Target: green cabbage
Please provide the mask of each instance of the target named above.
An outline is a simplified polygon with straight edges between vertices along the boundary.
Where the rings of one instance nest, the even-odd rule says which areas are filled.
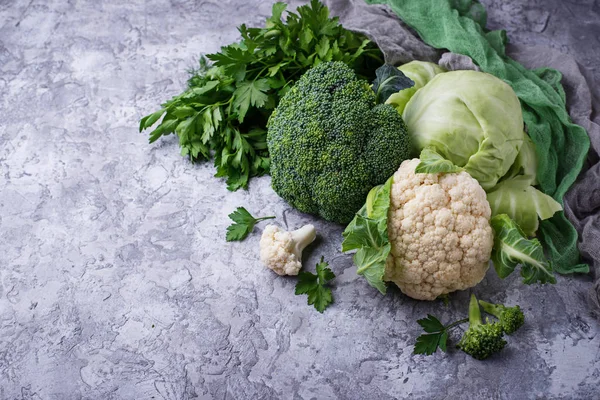
[[[502,177],[501,181],[504,180],[514,178],[518,176],[524,179],[526,178],[530,185],[537,185],[537,157],[535,145],[529,136],[523,131],[523,144],[514,162],[507,173],[507,174]]]
[[[401,71],[414,82],[414,86],[400,91],[390,96],[385,103],[390,104],[401,114],[402,114],[406,105],[410,99],[416,92],[416,91],[424,86],[435,76],[447,71],[434,63],[419,61],[412,61],[397,68]]]
[[[434,70],[429,63],[406,63],[407,70],[403,72],[415,82],[415,87],[403,90],[391,96],[397,110],[402,108],[401,101],[407,101],[402,115],[412,141],[414,153],[421,152],[422,168],[437,168],[452,165],[462,168],[477,180],[486,191],[493,215],[506,214],[515,221],[526,235],[534,237],[539,225],[539,219],[547,219],[562,208],[560,204],[534,187],[537,183],[537,158],[535,145],[525,132],[520,103],[510,86],[492,75],[475,71],[452,71]],[[443,159],[450,161],[448,165],[444,164]],[[420,75],[413,71],[421,71]]]
[[[537,182],[537,159],[534,142],[524,132],[524,142],[513,164],[507,173],[496,186],[487,192],[487,199],[494,215],[505,214],[517,222],[522,231],[528,236],[534,236],[539,226],[539,220],[550,218],[556,212],[562,210],[561,205],[552,198],[533,187]]]
[[[403,112],[403,116],[417,153],[427,146],[434,146],[437,152],[457,166],[462,167],[477,180],[485,190],[491,189],[509,170],[515,160],[523,142],[523,120],[519,100],[510,86],[492,75],[475,71],[452,71],[439,74],[412,96]]]

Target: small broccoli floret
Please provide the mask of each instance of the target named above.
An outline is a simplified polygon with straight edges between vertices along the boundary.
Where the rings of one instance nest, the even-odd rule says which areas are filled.
[[[386,181],[394,172],[403,160],[409,157],[410,148],[405,126],[398,112],[392,106],[383,104],[377,105],[375,95],[367,81],[359,80],[352,69],[342,62],[327,62],[314,67],[302,76],[296,84],[282,99],[270,118],[268,125],[267,143],[271,157],[270,171],[273,189],[292,206],[303,212],[319,215],[328,220],[347,224],[361,207],[367,194],[371,188]]]
[[[502,327],[505,333],[509,335],[518,330],[524,323],[524,314],[518,305],[513,307],[507,307],[501,304],[494,304],[479,300],[479,303],[485,312],[499,319],[499,323]]]
[[[507,342],[503,338],[503,329],[501,325],[497,323],[489,323],[485,324],[482,322],[481,313],[476,296],[472,294],[469,307],[469,327],[458,344],[457,347],[474,358],[480,360],[487,358],[503,349]]]

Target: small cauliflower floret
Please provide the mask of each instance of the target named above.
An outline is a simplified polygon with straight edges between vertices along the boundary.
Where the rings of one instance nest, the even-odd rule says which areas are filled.
[[[260,242],[260,257],[262,262],[270,269],[279,275],[298,275],[302,265],[302,250],[316,239],[316,232],[313,225],[307,225],[297,230],[289,232],[282,230],[277,225],[267,225],[264,230]]]
[[[482,280],[488,268],[493,244],[493,233],[490,223],[491,211],[485,192],[478,182],[467,173],[427,174],[414,172],[420,159],[405,160],[394,175],[391,191],[391,200],[388,215],[388,234],[391,246],[391,252],[386,262],[385,280],[394,282],[407,295],[413,298],[423,300],[433,300],[441,295],[475,286]]]

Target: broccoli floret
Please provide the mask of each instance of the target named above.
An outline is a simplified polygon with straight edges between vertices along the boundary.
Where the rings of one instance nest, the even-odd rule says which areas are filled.
[[[482,322],[481,313],[476,296],[472,294],[469,307],[469,327],[461,339],[457,346],[459,348],[476,359],[481,360],[488,358],[493,354],[503,349],[507,342],[503,338],[503,329],[501,325],[497,323],[489,323],[485,324]]]
[[[519,329],[524,323],[524,314],[518,305],[513,307],[507,307],[501,304],[494,304],[479,300],[479,303],[485,312],[498,318],[500,324],[506,334],[510,335]]]
[[[376,105],[376,96],[366,81],[358,79],[353,70],[342,62],[326,62],[314,67],[302,76],[297,83],[282,99],[270,118],[268,125],[267,143],[271,159],[270,171],[273,189],[292,206],[303,212],[319,215],[328,220],[340,223],[349,223],[363,204],[370,188],[385,182],[410,155],[410,147],[405,125],[399,114],[392,106],[383,104]]]

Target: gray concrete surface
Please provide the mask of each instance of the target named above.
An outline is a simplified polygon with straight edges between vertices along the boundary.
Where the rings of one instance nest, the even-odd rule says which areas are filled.
[[[430,357],[412,356],[412,345],[419,329],[414,320],[432,312],[447,321],[463,314],[469,293],[458,293],[449,305],[412,301],[394,289],[384,298],[357,276],[350,257],[339,254],[341,228],[291,210],[270,190],[268,177],[254,180],[249,191],[228,192],[209,164],[193,165],[179,155],[175,136],[149,146],[146,135],[137,133],[137,120],[183,88],[187,72],[201,52],[211,52],[237,38],[236,26],[244,22],[256,26],[270,12],[270,2],[249,1],[135,0],[126,1],[0,0],[0,399],[245,399],[268,398],[301,399],[381,399],[410,397],[416,399],[598,399],[600,383],[600,326],[589,314],[584,300],[592,277],[561,277],[555,286],[523,287],[515,276],[501,282],[492,271],[473,292],[488,299],[522,304],[528,321],[498,357],[480,363],[455,350]],[[291,229],[312,221],[322,236],[307,254],[306,265],[310,271],[319,257],[325,254],[337,276],[333,292],[336,303],[321,315],[306,304],[306,298],[293,295],[295,279],[277,277],[258,263],[259,230],[245,242],[229,244],[224,239],[228,213],[238,206],[278,216],[278,221]],[[600,85],[600,1],[487,0],[492,27],[506,27],[514,42],[544,44],[573,54]]]

